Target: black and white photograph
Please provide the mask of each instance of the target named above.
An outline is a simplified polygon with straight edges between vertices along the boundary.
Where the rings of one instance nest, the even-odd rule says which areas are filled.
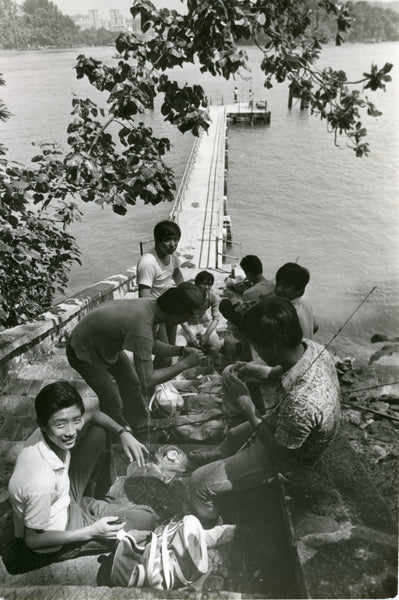
[[[393,599],[398,597],[399,328],[399,0],[0,0],[0,600],[96,600]]]

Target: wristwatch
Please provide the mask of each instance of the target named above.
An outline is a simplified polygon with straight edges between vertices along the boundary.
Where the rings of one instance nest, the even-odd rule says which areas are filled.
[[[179,352],[179,356],[182,357],[184,356],[185,346],[180,346]]]
[[[127,432],[133,435],[132,429],[128,426],[123,426],[125,427],[120,428],[117,433],[119,437],[122,433]]]

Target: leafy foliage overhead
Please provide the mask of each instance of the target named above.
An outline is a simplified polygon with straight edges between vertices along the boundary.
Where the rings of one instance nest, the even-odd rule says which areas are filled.
[[[335,23],[337,45],[341,44],[351,25],[351,17],[347,7],[334,0],[217,0],[188,0],[185,14],[166,8],[158,10],[150,0],[135,0],[131,9],[132,16],[140,19],[143,36],[131,32],[121,33],[116,41],[116,48],[121,58],[116,66],[109,66],[97,60],[79,55],[76,68],[78,78],[86,77],[90,83],[107,96],[108,109],[107,114],[90,100],[74,100],[74,119],[69,127],[71,151],[66,160],[68,183],[79,190],[84,200],[111,204],[116,212],[123,215],[128,204],[134,204],[138,199],[154,204],[163,200],[171,200],[175,189],[172,173],[163,162],[163,156],[170,146],[167,139],[159,139],[140,120],[143,113],[154,106],[155,98],[160,95],[160,110],[164,118],[184,133],[188,131],[197,136],[209,127],[208,102],[203,88],[195,83],[181,85],[173,79],[173,69],[189,63],[197,64],[201,71],[226,78],[241,76],[248,67],[246,50],[240,44],[251,41],[257,45],[262,55],[260,66],[266,89],[277,83],[288,81],[296,94],[305,98],[312,113],[324,120],[336,143],[341,134],[359,158],[368,153],[367,132],[363,122],[364,115],[375,117],[381,114],[367,96],[366,91],[384,90],[390,79],[391,64],[387,63],[381,69],[374,65],[355,82],[349,82],[345,73],[331,68],[317,69],[315,63],[327,38],[319,23],[323,17]]]
[[[12,326],[30,319],[52,304],[55,292],[63,290],[67,284],[70,267],[74,261],[80,262],[78,249],[74,238],[66,230],[67,225],[80,214],[75,203],[66,201],[66,188],[62,188],[63,163],[61,159],[62,152],[53,144],[42,145],[37,169],[27,168],[6,158],[7,149],[0,143],[0,326]],[[50,211],[43,206],[43,199],[48,195],[52,181],[59,181],[59,191],[53,190],[54,200]],[[4,104],[0,100],[0,120],[5,121],[10,115]],[[35,210],[34,203],[42,205]],[[0,85],[4,85],[4,81],[0,76]]]

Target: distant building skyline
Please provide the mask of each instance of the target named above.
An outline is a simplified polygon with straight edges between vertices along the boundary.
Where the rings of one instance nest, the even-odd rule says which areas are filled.
[[[95,29],[99,29],[100,25],[99,13],[97,9],[89,9],[88,11],[88,15],[90,26],[91,27]]]
[[[89,10],[97,10],[99,15],[99,20],[110,20],[110,10],[118,10],[124,18],[130,18],[130,8],[133,4],[132,0],[52,0],[57,7],[61,10],[63,14],[72,15],[79,15],[88,13]],[[166,7],[183,12],[184,3],[179,0],[152,0],[157,7]],[[22,0],[18,1],[22,4]]]

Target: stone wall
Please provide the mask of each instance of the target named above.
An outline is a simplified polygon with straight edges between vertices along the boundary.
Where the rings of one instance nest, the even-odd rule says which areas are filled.
[[[122,274],[114,275],[87,288],[57,304],[28,323],[4,330],[0,332],[0,379],[2,384],[6,383],[8,377],[11,373],[16,377],[22,365],[32,361],[40,355],[47,353],[50,347],[59,342],[70,332],[81,317],[100,303],[111,300],[121,298],[127,293],[135,290],[136,274],[136,268],[132,267]]]

